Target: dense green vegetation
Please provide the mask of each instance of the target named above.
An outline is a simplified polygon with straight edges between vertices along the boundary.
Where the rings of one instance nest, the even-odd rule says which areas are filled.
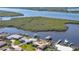
[[[79,51],[79,48],[75,48],[74,51]]]
[[[22,9],[28,9],[32,10],[45,11],[50,11],[63,12],[67,12],[67,8],[65,7],[22,7]]]
[[[17,45],[21,43],[19,40],[15,40],[14,44]]]
[[[72,9],[76,8],[75,9],[79,7],[15,7],[14,8],[27,9],[40,11],[51,11],[56,12],[60,12],[73,13],[79,13],[79,11],[74,11],[76,10],[73,11],[67,10],[70,9],[74,8]]]
[[[35,51],[35,47],[30,43],[31,44],[26,44],[19,46],[22,47],[23,50],[30,51]]]
[[[58,31],[64,31],[68,29],[68,27],[64,25],[68,23],[73,24],[79,24],[79,21],[69,20],[56,19],[52,18],[38,17],[26,17],[24,18],[15,18],[11,20],[3,21],[0,22],[0,27],[16,27],[24,30],[33,31],[55,31],[53,30]]]
[[[0,17],[4,17],[8,16],[6,17],[11,16],[22,16],[23,14],[18,13],[14,12],[4,11],[0,11]]]
[[[79,11],[74,11],[76,10],[72,11],[66,10],[69,9],[73,8],[73,9],[77,7],[27,7],[25,8],[24,9],[36,10],[41,11],[51,11],[60,12],[73,13],[79,13]]]

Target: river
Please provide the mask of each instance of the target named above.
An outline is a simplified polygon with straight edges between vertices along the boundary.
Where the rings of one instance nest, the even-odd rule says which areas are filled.
[[[65,19],[74,20],[79,20],[79,14],[77,13],[78,14],[73,13],[75,14],[71,13],[58,12],[54,12],[42,11],[36,11],[24,9],[17,9],[11,8],[13,9],[9,8],[0,8],[0,10],[8,11],[21,13],[25,15],[24,16],[10,17],[2,17],[4,21],[5,20],[10,20],[12,18],[25,17],[29,17],[33,16],[31,17],[38,16],[46,17],[57,18]],[[67,31],[63,32],[49,31],[51,32],[37,32],[38,34],[41,38],[45,38],[47,36],[51,36],[53,39],[54,40],[56,41],[60,39],[64,41],[66,39],[75,44],[74,45],[74,46],[79,47],[79,25],[71,24],[70,24],[65,25],[69,27],[69,29]],[[33,36],[33,35],[35,32],[26,31],[15,28],[10,28],[12,27],[8,28],[10,27],[7,28],[6,26],[5,28],[1,28],[0,30],[0,34],[1,32],[14,33],[18,33],[27,34],[28,32],[28,35]]]
[[[20,16],[12,17],[0,17],[4,19],[2,20],[10,20],[12,18],[25,17],[29,17],[33,16],[31,17],[38,16],[44,17],[57,18],[65,19],[74,20],[79,20],[79,14],[78,13],[76,14],[77,13],[72,13],[60,12],[55,12],[43,11],[37,11],[25,9],[20,9],[16,8],[18,9],[14,8],[0,8],[0,10],[7,11],[16,12],[24,14],[24,16]]]

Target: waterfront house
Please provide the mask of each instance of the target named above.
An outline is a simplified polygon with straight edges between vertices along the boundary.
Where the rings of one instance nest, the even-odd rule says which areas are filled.
[[[8,35],[7,39],[18,39],[22,38],[22,36],[17,34],[14,34],[9,36]]]
[[[49,45],[51,44],[45,40],[38,40],[40,41],[33,42],[33,45],[37,47],[38,48],[43,50],[44,49]]]
[[[20,39],[19,40],[23,43],[31,43],[33,41],[31,40],[30,40],[25,37],[24,37]]]
[[[7,45],[6,42],[2,41],[0,41],[0,48]]]

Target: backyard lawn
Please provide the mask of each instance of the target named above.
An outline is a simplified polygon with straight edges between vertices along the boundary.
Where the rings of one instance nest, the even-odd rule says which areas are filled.
[[[21,43],[19,40],[15,40],[14,44],[17,45]]]
[[[23,50],[30,51],[34,51],[35,49],[35,48],[31,43],[29,44],[25,44],[20,46]]]

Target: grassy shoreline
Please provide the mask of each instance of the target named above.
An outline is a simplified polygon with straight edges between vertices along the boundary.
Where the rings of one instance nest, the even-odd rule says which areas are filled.
[[[0,11],[0,17],[8,17],[19,16],[23,16],[23,14],[14,12],[4,11]]]
[[[33,31],[37,32],[42,31],[65,31],[69,28],[68,27],[64,25],[66,24],[79,24],[79,21],[72,20],[58,19],[53,18],[39,17],[26,17],[22,18],[15,18],[11,20],[5,21],[1,21],[0,23],[0,27],[14,27],[25,30],[29,31]]]

